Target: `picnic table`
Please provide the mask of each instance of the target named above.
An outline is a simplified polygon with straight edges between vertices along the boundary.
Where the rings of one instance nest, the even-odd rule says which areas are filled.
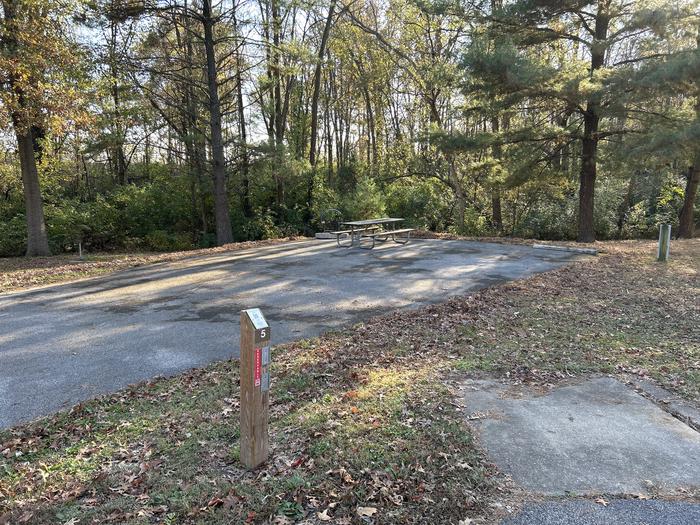
[[[414,228],[397,228],[397,225],[406,219],[400,218],[385,217],[381,218],[363,220],[342,222],[341,227],[347,228],[330,233],[336,235],[336,240],[339,247],[345,247],[349,248],[355,245],[367,249],[372,249],[377,241],[382,242],[386,242],[390,239],[399,244],[406,244],[410,239],[410,235]],[[362,239],[370,239],[372,244],[363,246]]]

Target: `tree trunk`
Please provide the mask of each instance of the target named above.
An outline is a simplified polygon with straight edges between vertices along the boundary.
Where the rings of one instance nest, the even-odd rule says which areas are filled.
[[[190,17],[184,17],[184,42],[186,61],[186,80],[182,89],[184,95],[183,106],[186,110],[185,123],[181,132],[182,139],[186,146],[188,157],[188,165],[196,190],[197,202],[194,203],[198,208],[200,231],[205,236],[208,232],[207,208],[205,180],[207,171],[206,148],[206,138],[200,129],[199,124],[198,105],[199,101],[195,87],[197,81],[193,75],[198,69],[194,63],[194,50],[192,32],[190,24]]]
[[[114,146],[114,151],[113,156],[115,160],[115,177],[118,184],[123,186],[126,182],[126,174],[127,166],[126,157],[124,151],[124,132],[121,119],[121,100],[119,88],[119,76],[117,67],[117,23],[111,20],[110,25],[109,59],[111,91],[114,107],[112,120],[113,124],[114,134],[117,142]]]
[[[222,127],[222,121],[217,78],[217,66],[215,56],[214,23],[211,7],[211,0],[203,0],[202,7],[202,20],[204,32],[204,43],[207,65],[207,78],[209,101],[209,110],[211,137],[212,161],[212,173],[214,189],[214,198],[217,244],[222,245],[233,242],[233,236],[229,211]]]
[[[457,175],[453,155],[447,155],[447,159],[449,172],[447,182],[454,192],[456,208],[457,208],[457,229],[459,234],[465,234],[466,198],[465,191]]]
[[[578,230],[578,242],[591,242],[595,241],[594,218],[594,194],[597,169],[598,132],[600,121],[600,99],[599,95],[594,95],[587,101],[587,105],[584,115],[584,133],[582,141],[582,162],[580,171],[579,207]],[[610,18],[609,11],[610,0],[599,0],[595,26],[595,34],[591,46],[591,65],[590,72],[591,76],[604,65],[607,46],[606,40]]]
[[[191,217],[191,237],[194,246],[198,243],[199,235],[197,224],[199,219],[198,212],[198,200],[196,178],[192,168],[192,163],[191,150],[187,154],[188,175],[190,180],[190,195]]]
[[[27,227],[27,256],[50,255],[44,216],[40,185],[37,166],[37,157],[41,157],[41,139],[44,134],[44,128],[37,122],[26,122],[23,112],[28,106],[24,91],[21,87],[17,73],[13,71],[9,76],[9,85],[16,97],[20,109],[12,114],[12,121],[17,140],[21,171],[22,175]],[[18,11],[21,7],[21,3],[15,0],[6,0],[2,2],[5,29],[2,44],[3,50],[10,59],[19,60],[19,44],[16,36],[19,31],[18,20]]]
[[[466,203],[466,199],[463,191],[460,186],[456,188],[453,188],[455,192],[455,200],[457,211],[457,233],[462,235],[465,234],[465,225]]]
[[[314,83],[311,104],[310,143],[309,159],[311,167],[307,184],[307,196],[305,221],[308,225],[311,221],[313,202],[313,194],[315,174],[315,168],[317,161],[318,110],[321,84],[322,63],[324,57],[329,36],[336,3],[336,0],[331,0],[317,56],[317,61],[314,73]]]
[[[326,154],[327,172],[327,182],[329,186],[332,184],[333,174],[333,141],[334,139],[331,128],[331,111],[329,99],[330,97],[330,82],[328,82],[327,93],[328,93],[325,97],[324,125],[325,131]]]
[[[375,171],[377,160],[377,145],[375,123],[375,117],[370,93],[366,85],[363,85],[362,89],[364,94],[366,108],[367,122],[367,138],[368,142],[367,147],[367,162],[373,174]]]
[[[17,132],[17,138],[24,192],[27,227],[27,256],[41,256],[50,255],[48,240],[45,224],[42,200],[34,148],[34,142],[30,132]]]
[[[126,185],[126,158],[123,146],[120,144],[115,147],[115,159],[116,179],[119,185]]]
[[[497,232],[501,233],[503,229],[502,214],[502,209],[500,193],[499,189],[494,189],[492,196],[492,220],[493,226]]]
[[[247,130],[246,126],[244,102],[242,90],[242,78],[240,72],[241,65],[239,63],[236,75],[237,88],[237,99],[239,123],[239,128],[241,152],[242,195],[242,207],[243,215],[247,218],[251,218],[253,214],[250,196],[250,189],[249,168],[250,162],[247,141]]]
[[[594,220],[594,192],[597,173],[597,156],[598,140],[595,136],[598,130],[599,118],[590,108],[584,116],[584,135],[582,147],[582,163],[580,172],[579,205],[578,242],[591,242],[595,241]]]
[[[503,228],[501,194],[501,186],[499,180],[492,183],[491,195],[492,207],[492,226],[498,233],[502,233]],[[500,143],[496,142],[493,147],[492,151],[494,159],[498,162],[500,168],[502,156],[502,147]],[[498,115],[494,115],[491,120],[491,127],[494,134],[500,133],[500,123]],[[502,8],[502,0],[491,0],[491,11],[494,16]],[[497,39],[492,35],[491,44],[495,51],[498,45]],[[504,118],[504,132],[508,125],[507,118]]]
[[[700,184],[700,154],[698,154],[695,159],[694,165],[689,168],[687,177],[687,181],[685,190],[684,203],[680,215],[678,237],[683,238],[692,238],[694,235],[695,220],[694,215],[694,209],[698,188]]]
[[[271,0],[270,4],[272,23],[272,39],[273,43],[271,55],[274,102],[274,114],[272,119],[274,122],[274,131],[275,147],[278,155],[282,155],[282,150],[285,125],[283,111],[281,62],[280,49],[282,26],[279,9],[278,0]],[[283,176],[279,166],[274,169],[274,176],[276,187],[276,205],[281,208],[284,204],[285,198],[285,190]]]
[[[247,131],[242,83],[243,82],[241,71],[243,67],[242,59],[240,51],[241,42],[236,39],[236,94],[241,153],[242,194],[241,199],[242,209],[244,217],[249,218],[253,216],[250,193],[249,166],[250,162],[247,141]],[[237,39],[238,35],[238,23],[234,7],[233,17],[234,29]]]
[[[310,132],[310,149],[309,156],[310,164],[314,167],[317,161],[317,139],[318,117],[318,106],[320,94],[322,65],[329,36],[336,3],[336,0],[331,0],[322,37],[317,56],[317,61],[314,74],[314,87],[312,97]]]
[[[695,220],[694,215],[694,209],[699,183],[700,185],[700,147],[696,147],[696,152],[694,162],[688,171],[686,189],[685,187],[684,203],[680,215],[678,237],[683,238],[692,238],[694,235]],[[700,82],[696,82],[696,104],[695,108],[696,122],[700,123]],[[697,50],[700,51],[700,26],[698,26],[697,41]]]
[[[503,229],[500,183],[496,181],[493,185],[491,192],[492,208],[492,226],[497,232],[501,233]],[[498,143],[493,146],[493,156],[500,163],[502,156],[502,146]],[[493,133],[498,133],[500,128],[498,116],[494,116],[491,120],[492,128]]]

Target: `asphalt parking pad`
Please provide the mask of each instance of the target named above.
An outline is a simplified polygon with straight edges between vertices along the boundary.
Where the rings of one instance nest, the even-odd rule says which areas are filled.
[[[575,254],[535,249],[531,247],[461,241],[417,239],[404,246],[386,242],[372,250],[338,248],[334,241],[301,241],[193,257],[179,261],[144,266],[93,279],[10,294],[0,294],[0,429],[70,406],[82,400],[159,375],[172,375],[187,369],[238,356],[240,310],[259,307],[271,325],[274,345],[319,335],[330,330],[338,330],[380,314],[440,302],[453,295],[464,295],[489,286],[561,267],[580,257]]]
[[[652,487],[655,493],[678,494],[678,489],[700,488],[700,434],[613,378],[600,377],[543,392],[524,386],[510,386],[501,382],[488,380],[470,380],[465,385],[466,409],[491,459],[518,484],[527,491],[547,495],[644,494]]]
[[[683,525],[700,524],[700,504],[681,502],[626,500],[617,500],[609,502],[606,506],[586,500],[572,500],[563,502],[549,502],[528,504],[517,516],[504,520],[501,525]]]

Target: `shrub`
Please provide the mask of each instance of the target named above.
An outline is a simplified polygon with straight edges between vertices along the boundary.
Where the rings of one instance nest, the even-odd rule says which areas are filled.
[[[242,228],[245,240],[259,240],[279,237],[279,231],[275,223],[273,214],[269,209],[257,208],[254,211],[254,217],[244,223]]]
[[[368,176],[364,176],[359,181],[356,186],[354,191],[347,195],[343,200],[342,210],[345,216],[352,220],[362,220],[385,215],[386,207],[384,197],[374,180]]]
[[[449,229],[453,232],[460,235],[471,236],[479,236],[487,234],[489,230],[489,226],[487,218],[482,215],[476,210],[472,208],[467,208],[465,211],[464,222],[464,226],[461,228],[454,226]]]
[[[24,216],[18,215],[7,221],[0,221],[0,256],[4,257],[15,256],[19,256],[23,255],[26,249],[26,225]]]
[[[341,207],[341,200],[337,192],[328,185],[324,177],[317,173],[314,182],[314,194],[312,206],[312,214],[313,226],[319,231],[328,225],[321,223],[339,219],[338,213],[333,213],[329,210],[339,210]]]
[[[156,251],[184,251],[192,248],[193,246],[190,238],[184,234],[180,233],[172,233],[162,230],[156,230],[146,235],[146,244],[149,249]]]
[[[408,223],[413,226],[434,231],[442,230],[446,228],[451,210],[450,201],[448,197],[449,193],[438,181],[423,179],[410,181],[402,180],[387,187],[387,208],[389,215],[406,218]]]

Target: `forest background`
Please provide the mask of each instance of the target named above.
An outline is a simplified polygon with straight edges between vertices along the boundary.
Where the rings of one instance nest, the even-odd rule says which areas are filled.
[[[332,218],[358,219],[385,215],[405,217],[411,226],[466,235],[491,235],[580,240],[651,237],[658,233],[658,223],[670,223],[682,238],[694,235],[700,176],[700,18],[698,1],[562,0],[0,0],[0,256],[41,255],[75,250],[78,243],[89,250],[180,250],[318,231]]]

